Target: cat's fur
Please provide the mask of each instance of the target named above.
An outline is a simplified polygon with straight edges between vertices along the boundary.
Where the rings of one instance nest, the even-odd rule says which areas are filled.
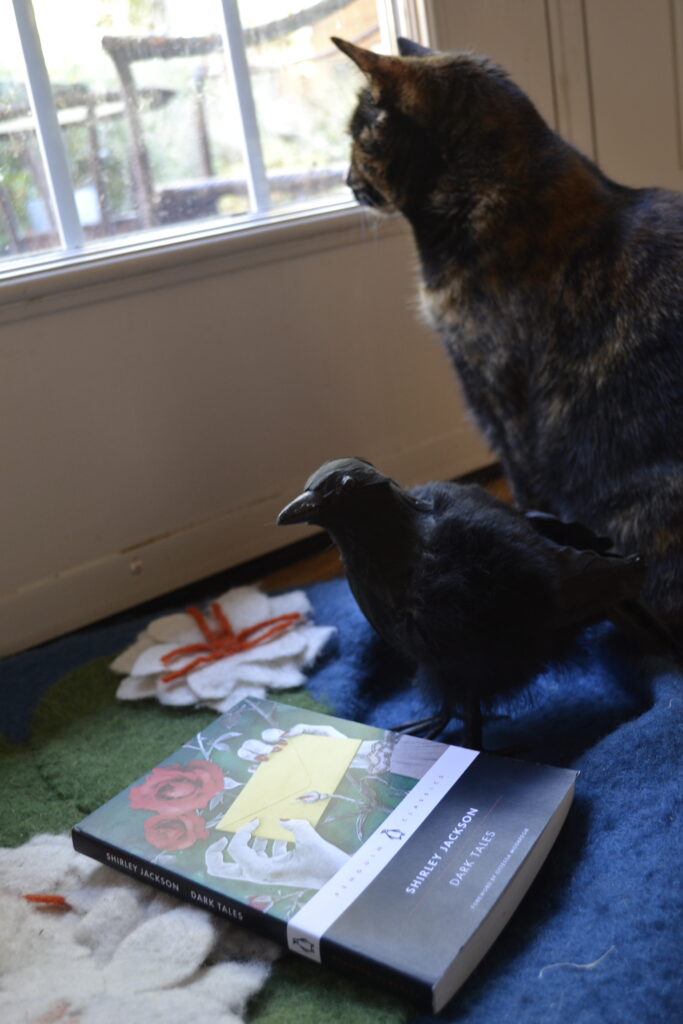
[[[403,214],[412,226],[421,265],[421,301],[426,318],[439,333],[459,373],[470,406],[502,465],[520,507],[545,509],[566,520],[577,519],[613,538],[621,550],[641,553],[649,565],[643,598],[678,631],[683,627],[683,194],[652,188],[632,189],[615,183],[547,126],[528,98],[497,65],[468,54],[435,54],[402,39],[400,56],[387,57],[335,40],[365,73],[368,81],[351,121],[352,159],[348,182],[362,204]]]

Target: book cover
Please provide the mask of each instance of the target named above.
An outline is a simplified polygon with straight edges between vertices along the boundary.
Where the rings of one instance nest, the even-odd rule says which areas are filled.
[[[571,803],[576,773],[394,733],[267,700],[247,699],[219,718],[166,759],[74,827],[72,834],[76,850],[279,941],[301,956],[386,983],[438,1011],[472,971],[509,918],[550,850]]]

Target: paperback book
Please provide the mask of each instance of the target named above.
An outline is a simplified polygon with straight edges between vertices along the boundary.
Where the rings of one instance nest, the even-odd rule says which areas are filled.
[[[73,828],[72,837],[76,850],[230,920],[263,933],[310,960],[386,984],[438,1012],[455,993],[500,933],[548,854],[571,804],[576,773],[409,736],[262,699],[247,698]]]

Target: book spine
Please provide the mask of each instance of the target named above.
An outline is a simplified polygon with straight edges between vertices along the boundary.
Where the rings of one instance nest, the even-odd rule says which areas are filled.
[[[75,850],[112,868],[213,913],[217,916],[245,926],[287,947],[286,922],[248,907],[236,900],[186,878],[160,865],[154,864],[121,848],[103,841],[75,826],[72,830],[72,841]],[[322,937],[322,964],[371,985],[384,984],[389,990],[430,1007],[432,1002],[431,984],[392,968],[357,951],[348,949]]]
[[[286,946],[286,922],[250,907],[219,891],[189,880],[164,866],[155,864],[95,837],[75,826],[72,830],[72,841],[75,850],[112,868],[208,911],[225,920],[240,924]]]

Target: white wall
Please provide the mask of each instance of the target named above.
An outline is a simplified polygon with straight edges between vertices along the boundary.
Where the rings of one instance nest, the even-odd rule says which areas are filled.
[[[456,381],[435,337],[416,322],[412,306],[415,273],[412,242],[398,221],[373,228],[361,213],[350,211],[297,230],[263,231],[245,247],[236,239],[187,246],[184,251],[152,254],[136,266],[126,258],[0,289],[0,400],[1,490],[0,649],[7,653],[295,540],[311,531],[275,528],[274,515],[325,458],[361,454],[407,483],[463,472],[491,460],[464,420]]]

